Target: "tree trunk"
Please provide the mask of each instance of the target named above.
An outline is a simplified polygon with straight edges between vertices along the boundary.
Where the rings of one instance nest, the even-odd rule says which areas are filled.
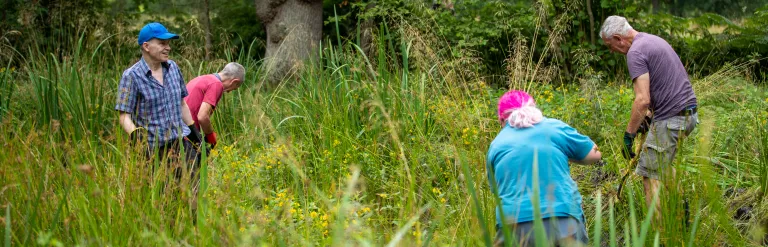
[[[685,4],[685,0],[671,0],[673,8],[671,12],[672,12],[672,14],[677,16],[679,17],[683,17],[684,13],[683,12]]]
[[[212,37],[210,20],[209,13],[210,7],[209,0],[203,0],[203,3],[201,17],[204,30],[205,34],[204,33],[205,39],[205,60],[209,60],[210,58],[212,47]]]
[[[586,5],[587,11],[589,18],[589,23],[590,39],[591,45],[595,45],[595,32],[594,17],[591,4],[591,0],[586,0]],[[653,0],[656,1],[658,0]]]
[[[571,66],[561,47],[561,37],[559,36],[566,35],[560,30],[555,30],[550,26],[549,21],[546,14],[541,16],[543,17],[542,24],[544,28],[549,35],[548,39],[556,39],[548,42],[552,42],[551,50],[552,54],[554,60],[560,62],[559,66],[564,71],[561,71],[561,76],[563,72],[565,75],[560,78],[570,78],[570,68]],[[558,28],[557,23],[559,19],[564,18],[564,15],[570,14],[567,11],[567,6],[565,6],[566,2],[564,1],[557,2],[553,0],[552,5],[554,12],[554,22],[556,26],[553,28]],[[563,7],[558,5],[563,4]]]
[[[377,26],[372,17],[367,19],[360,24],[360,47],[371,62],[375,62],[373,51],[374,51],[372,43],[373,41],[373,29]],[[372,2],[367,4],[365,10],[367,11],[375,7],[375,3]]]
[[[316,57],[322,34],[322,0],[255,0],[256,12],[258,17],[265,26],[267,33],[264,80],[268,83],[275,84],[289,77],[303,67],[303,63]]]
[[[660,7],[659,4],[659,0],[652,0],[652,13],[656,14],[657,13],[658,13]]]

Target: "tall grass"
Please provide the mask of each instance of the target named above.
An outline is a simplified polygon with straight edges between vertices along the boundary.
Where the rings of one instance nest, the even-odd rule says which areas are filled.
[[[134,153],[117,123],[112,107],[120,72],[136,61],[119,61],[103,54],[116,54],[105,40],[91,48],[80,44],[72,55],[60,58],[32,48],[27,54],[23,82],[13,87],[34,92],[33,103],[26,116],[9,110],[0,133],[4,145],[0,150],[0,209],[4,208],[4,245],[183,245],[377,245],[404,246],[427,245],[489,245],[493,242],[496,198],[490,189],[484,168],[487,146],[499,130],[493,114],[497,97],[507,90],[490,88],[473,71],[431,49],[436,39],[403,26],[394,27],[381,23],[373,57],[367,57],[352,42],[323,46],[320,60],[279,85],[260,85],[260,62],[245,59],[250,51],[227,55],[229,60],[237,60],[247,68],[246,81],[241,89],[225,95],[213,116],[220,142],[203,166],[198,215],[192,215],[185,200],[190,194],[167,189],[170,184],[167,170],[150,171],[150,166]],[[718,122],[700,130],[682,150],[678,161],[684,195],[670,189],[655,199],[663,201],[661,212],[646,211],[639,179],[628,181],[627,201],[614,201],[616,177],[590,184],[595,167],[572,167],[584,198],[587,221],[594,246],[699,245],[725,244],[739,246],[754,244],[736,226],[720,189],[725,186],[765,184],[749,171],[739,169],[743,182],[726,168],[713,167],[699,157],[722,158],[747,154],[745,146],[726,147],[728,133],[744,134],[742,129],[720,123],[743,115],[715,115],[719,108],[740,109],[746,114],[759,111],[753,103],[735,104],[717,95],[732,85],[760,91],[747,82],[732,82],[722,87],[705,78],[694,82],[703,104],[702,115]],[[514,87],[524,86],[535,98],[547,116],[562,119],[578,129],[588,129],[615,171],[626,169],[618,152],[621,132],[632,96],[627,85],[605,84],[587,89],[538,81],[536,62],[520,62],[520,66],[532,68],[509,80]],[[178,60],[187,81],[196,75],[215,72],[222,64],[190,58]],[[687,198],[695,207],[690,227],[680,220],[682,198]],[[601,107],[583,109],[584,93],[590,93]],[[26,104],[9,99],[20,95],[3,94],[7,109]],[[660,225],[651,221],[657,212],[664,217]],[[758,96],[744,96],[745,103]],[[392,38],[397,31],[401,40]]]

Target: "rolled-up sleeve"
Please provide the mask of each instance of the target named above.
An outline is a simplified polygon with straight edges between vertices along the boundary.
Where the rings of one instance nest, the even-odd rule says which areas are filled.
[[[117,100],[115,110],[128,113],[133,113],[135,109],[138,96],[139,93],[135,84],[137,83],[130,71],[125,71],[122,76],[118,87]]]

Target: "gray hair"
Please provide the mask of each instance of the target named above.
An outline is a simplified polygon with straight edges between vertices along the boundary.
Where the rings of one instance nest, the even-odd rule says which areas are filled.
[[[633,29],[628,22],[626,18],[619,16],[609,16],[604,22],[601,28],[600,34],[601,38],[606,37],[610,37],[617,34],[622,36],[626,36],[629,32],[629,31]]]
[[[220,73],[224,76],[230,78],[238,79],[241,81],[245,80],[244,79],[245,71],[244,67],[240,64],[236,62],[230,62],[222,69]]]

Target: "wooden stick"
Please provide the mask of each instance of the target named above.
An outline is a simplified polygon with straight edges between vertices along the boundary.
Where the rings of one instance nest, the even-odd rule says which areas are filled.
[[[620,181],[616,196],[617,196],[617,200],[621,198],[621,192],[623,188],[627,178],[631,175],[633,171],[636,167],[639,162],[639,158],[642,150],[643,143],[644,143],[647,136],[647,133],[641,133],[641,141],[640,145],[636,148],[636,156],[630,160],[630,164],[629,168],[622,177]]]

